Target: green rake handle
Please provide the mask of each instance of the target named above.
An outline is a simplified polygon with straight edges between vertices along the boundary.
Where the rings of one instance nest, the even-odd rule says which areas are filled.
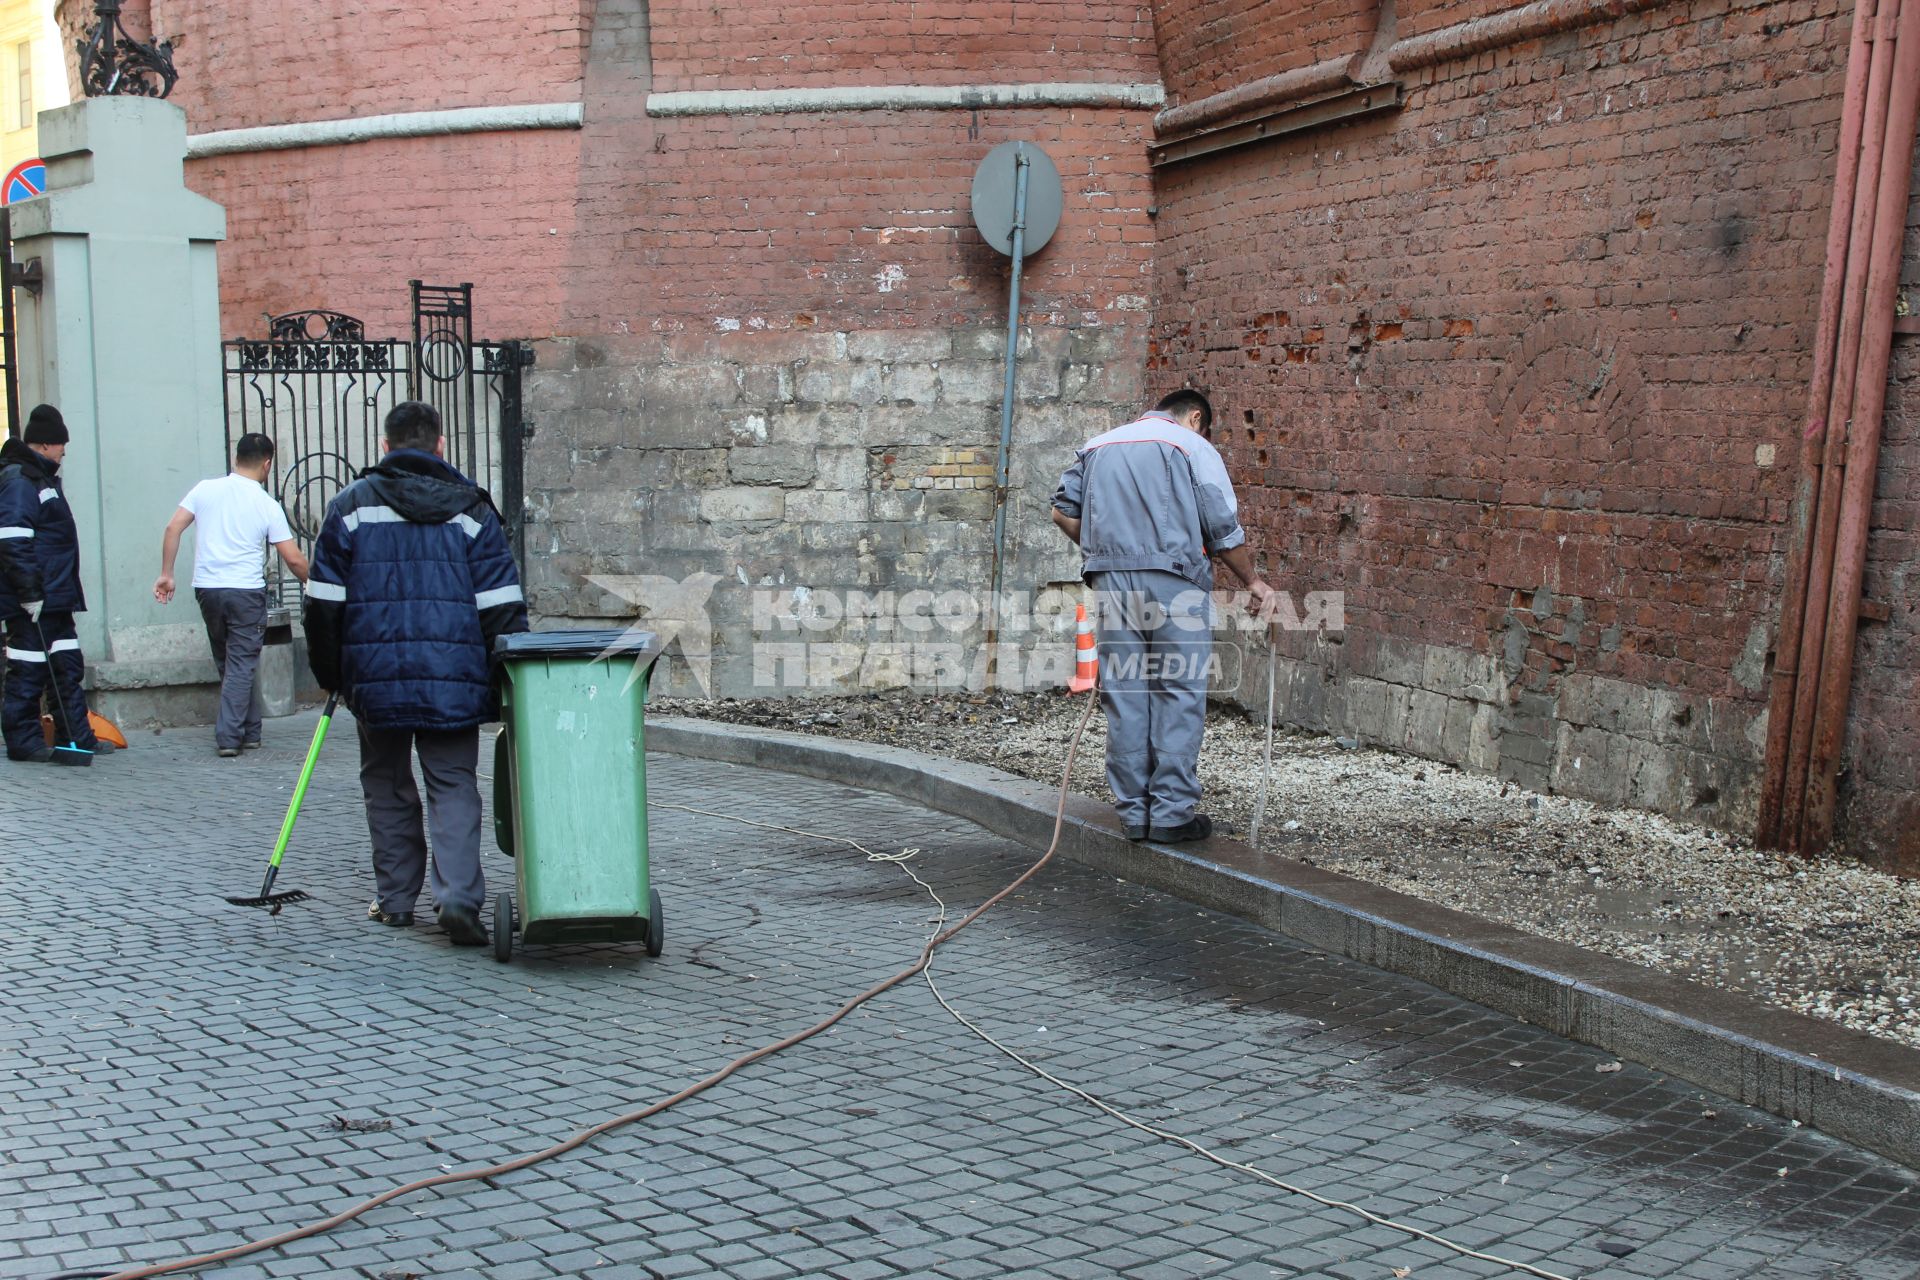
[[[335,692],[329,698],[318,724],[272,853],[260,896],[265,897],[269,895],[307,790],[329,728],[331,718],[336,709],[339,695]]]

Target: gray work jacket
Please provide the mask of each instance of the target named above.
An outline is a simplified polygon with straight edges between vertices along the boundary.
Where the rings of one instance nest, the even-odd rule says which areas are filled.
[[[1209,590],[1214,578],[1209,555],[1241,545],[1246,539],[1237,517],[1237,502],[1222,459],[1208,440],[1157,411],[1087,441],[1063,476],[1051,502],[1067,517],[1080,519],[1084,576],[1106,571],[1151,569],[1175,573]]]

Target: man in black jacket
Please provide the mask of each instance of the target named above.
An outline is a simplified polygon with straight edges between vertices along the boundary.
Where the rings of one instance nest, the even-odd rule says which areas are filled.
[[[441,925],[456,945],[483,945],[488,939],[479,915],[486,893],[480,858],[481,802],[477,783],[478,727],[499,714],[488,660],[494,638],[529,629],[522,587],[498,514],[487,494],[445,461],[441,419],[431,405],[406,401],[389,412],[383,426],[387,454],[331,502],[311,560],[304,614],[311,669],[322,688],[338,692],[356,719],[377,895],[368,917],[396,928],[410,926],[428,872]],[[426,825],[412,767],[416,757],[427,789]]]
[[[77,530],[58,475],[70,435],[57,408],[43,404],[33,408],[21,440],[7,440],[0,448],[0,620],[5,622],[6,683],[0,718],[9,760],[42,762],[52,758],[41,731],[41,701],[50,682],[59,704],[56,725],[82,748],[101,754],[113,751],[112,745],[97,739],[91,727],[83,685],[84,665],[73,616],[86,609],[79,568]]]

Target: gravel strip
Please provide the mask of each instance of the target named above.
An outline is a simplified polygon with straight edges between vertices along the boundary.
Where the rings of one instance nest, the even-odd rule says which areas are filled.
[[[1648,813],[1536,793],[1439,763],[1369,748],[1348,749],[1332,737],[1281,730],[1275,735],[1272,788],[1261,831],[1262,848],[1453,908],[1920,1048],[1920,884],[1839,859],[1796,859],[1763,851],[1735,836]],[[1057,694],[931,695],[890,692],[792,700],[652,699],[651,712],[857,739],[995,766],[1018,776],[1055,784],[1079,703]],[[1213,707],[1201,764],[1207,813],[1244,840],[1262,773],[1263,727],[1233,708]],[[1104,716],[1095,714],[1075,772],[1075,791],[1110,800],[1103,778]]]

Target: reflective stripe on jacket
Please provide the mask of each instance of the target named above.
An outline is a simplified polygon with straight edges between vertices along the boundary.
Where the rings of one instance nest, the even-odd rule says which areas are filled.
[[[40,599],[47,611],[80,613],[86,609],[80,574],[77,527],[58,476],[59,465],[39,456],[19,440],[9,439],[0,445],[0,617],[19,611],[20,604]]]
[[[304,612],[310,664],[321,687],[339,692],[356,717],[375,729],[464,729],[494,718],[498,712],[488,664],[495,636],[529,629],[521,584],[498,514],[486,493],[435,455],[411,449],[393,451],[331,502],[312,559]]]

